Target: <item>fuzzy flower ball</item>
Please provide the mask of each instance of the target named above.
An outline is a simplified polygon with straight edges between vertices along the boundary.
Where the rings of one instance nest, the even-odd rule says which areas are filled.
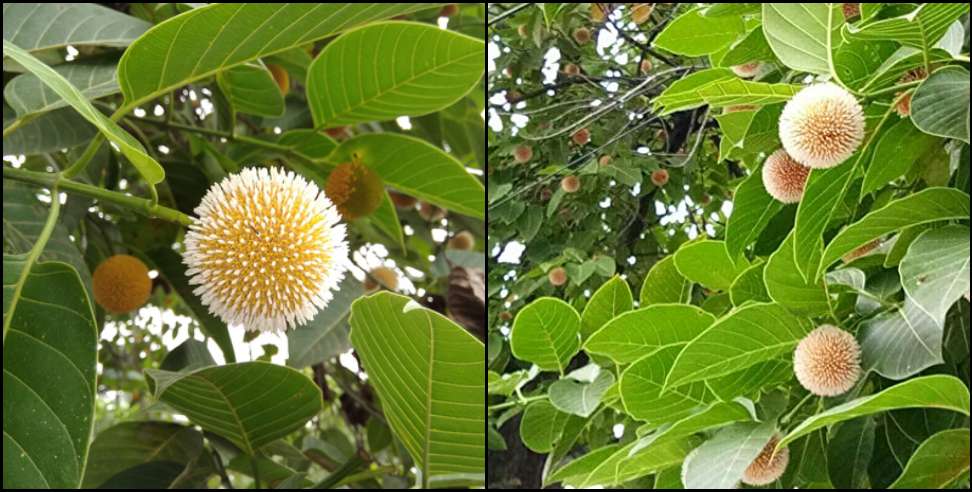
[[[765,189],[772,197],[784,204],[790,204],[797,203],[801,200],[810,169],[798,163],[789,156],[784,149],[779,149],[768,157],[762,169],[762,178]]]
[[[190,284],[197,285],[194,292],[210,310],[228,324],[241,324],[249,331],[279,332],[305,324],[329,303],[345,274],[348,251],[346,228],[336,207],[315,184],[290,171],[248,168],[224,179],[210,188],[195,211],[198,216],[186,234],[184,259]]]
[[[325,184],[325,193],[328,199],[336,206],[342,217],[346,220],[352,220],[369,215],[379,208],[383,198],[385,190],[381,178],[367,166],[357,162],[347,162],[336,166],[329,175]]]
[[[95,301],[109,312],[120,314],[130,312],[144,305],[151,293],[152,282],[150,278],[148,269],[142,261],[135,257],[129,255],[119,254],[108,258],[98,265],[92,276],[92,289]]]
[[[779,135],[784,147],[791,157],[806,166],[813,168],[830,168],[842,163],[854,153],[860,145],[864,135],[865,123],[862,107],[850,93],[833,83],[821,83],[804,88],[786,104],[779,120]]]
[[[742,482],[748,485],[757,486],[769,485],[782,476],[786,469],[789,459],[789,453],[788,448],[783,448],[774,454],[774,450],[780,440],[780,435],[774,435],[762,450],[755,460],[745,469],[742,479]]]
[[[794,356],[794,370],[798,380],[805,388],[815,395],[831,397],[845,393],[852,388],[861,375],[860,361],[860,347],[853,335],[846,331],[830,325],[822,325],[811,332],[798,344]]]
[[[567,279],[567,274],[565,269],[561,267],[555,267],[548,272],[548,280],[550,284],[556,287],[562,286],[566,283]]]

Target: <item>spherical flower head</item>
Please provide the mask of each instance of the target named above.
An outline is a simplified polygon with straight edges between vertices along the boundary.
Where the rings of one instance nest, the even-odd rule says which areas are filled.
[[[860,16],[860,3],[841,3],[843,15],[847,19],[851,19]]]
[[[860,377],[860,347],[852,334],[831,325],[822,325],[803,338],[796,348],[794,356],[794,370],[798,380],[807,390],[816,395],[830,397],[840,395],[851,389]]]
[[[568,176],[563,178],[561,182],[561,187],[564,192],[569,193],[574,193],[578,191],[580,187],[580,183],[579,179],[575,176]]]
[[[210,310],[228,324],[241,324],[249,331],[279,332],[305,324],[329,303],[345,274],[348,251],[345,226],[336,207],[316,185],[288,170],[247,168],[222,180],[211,187],[195,210],[196,216],[186,235],[183,261],[188,267],[189,284],[198,285],[193,291]]]
[[[650,73],[653,67],[651,60],[647,58],[646,58],[641,61],[640,66],[640,70],[642,74],[646,74]]]
[[[797,203],[801,200],[810,169],[793,160],[784,149],[779,149],[768,157],[762,169],[762,178],[765,189],[771,196],[782,203],[787,204]]]
[[[862,108],[852,94],[832,83],[821,83],[804,88],[786,104],[779,120],[779,133],[783,146],[794,159],[806,166],[813,168],[831,168],[843,162],[857,150],[864,136],[865,122]]]
[[[475,239],[471,232],[467,231],[461,231],[450,239],[447,244],[448,248],[458,250],[472,250],[475,245]]]
[[[142,261],[135,257],[128,255],[121,254],[112,256],[100,263],[93,273],[92,286],[95,301],[105,309],[110,312],[118,314],[130,312],[144,305],[150,296],[152,283],[148,269]]]
[[[732,66],[731,69],[736,75],[742,78],[753,78],[758,72],[762,65],[758,62],[750,62],[739,65]]]
[[[442,220],[446,215],[446,211],[443,209],[427,202],[420,202],[418,212],[422,219],[429,222],[436,222]]]
[[[612,161],[612,157],[609,155],[604,155],[599,158],[598,162],[599,166],[604,167],[609,166]]]
[[[548,272],[548,280],[550,284],[556,287],[562,286],[566,283],[567,279],[567,274],[565,269],[561,267],[555,267]]]
[[[507,93],[506,98],[509,103],[514,104],[522,100],[524,96],[519,91],[515,90],[511,90]]]
[[[669,172],[665,169],[657,169],[651,173],[650,179],[653,185],[657,187],[661,187],[665,186],[668,182],[670,178]]]
[[[590,140],[590,133],[588,129],[582,128],[574,133],[571,138],[576,145],[582,146],[587,144]]]
[[[511,315],[513,314],[508,311],[503,311],[499,313],[499,319],[502,321],[508,321],[512,320],[513,316]]]
[[[580,67],[575,64],[571,63],[564,66],[564,73],[569,76],[576,76],[580,74]]]
[[[391,200],[396,207],[400,209],[410,209],[414,208],[418,201],[417,199],[411,196],[389,190],[388,192]]]
[[[746,469],[743,474],[742,482],[748,485],[757,486],[769,485],[782,476],[786,469],[789,459],[789,450],[785,447],[774,453],[776,447],[780,440],[779,434],[773,436],[761,451],[757,457]]]
[[[639,3],[641,4],[636,4],[632,7],[631,12],[632,19],[636,24],[640,25],[649,20],[653,8],[653,4],[649,3]]]
[[[514,149],[514,159],[516,163],[522,164],[528,162],[532,158],[533,154],[532,148],[527,145],[520,145]]]
[[[395,290],[398,286],[398,274],[392,269],[385,266],[380,266],[371,270],[365,278],[364,286],[367,291],[371,291],[377,289],[380,285],[390,290]]]
[[[358,162],[349,162],[336,166],[327,179],[325,186],[325,193],[327,197],[337,208],[345,220],[351,220],[370,215],[380,206],[384,193],[384,186],[379,176],[367,166]]]
[[[290,86],[289,73],[282,67],[275,64],[268,64],[267,67],[269,70],[279,88],[281,94],[285,96],[288,94]]]
[[[590,41],[592,36],[590,30],[585,27],[579,27],[572,33],[573,37],[577,44],[582,45],[586,44]]]

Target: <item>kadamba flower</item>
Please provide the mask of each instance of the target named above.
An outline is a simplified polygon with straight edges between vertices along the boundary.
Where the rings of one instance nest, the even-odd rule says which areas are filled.
[[[742,482],[748,485],[757,486],[769,485],[782,476],[788,464],[789,458],[789,453],[788,448],[783,448],[774,454],[775,449],[780,440],[780,435],[774,435],[764,447],[757,457],[746,469],[743,474]]]
[[[561,186],[562,190],[566,193],[574,193],[578,191],[580,187],[580,183],[579,179],[575,176],[568,176],[563,178],[561,182]]]
[[[652,172],[650,177],[652,184],[657,187],[661,187],[665,186],[668,182],[670,177],[669,173],[666,169],[659,169]]]
[[[758,72],[762,65],[758,62],[750,62],[740,65],[732,66],[731,69],[736,75],[742,78],[753,78]]]
[[[590,132],[587,128],[583,128],[576,131],[571,137],[574,143],[579,146],[586,145],[590,140]]]
[[[210,310],[228,324],[241,324],[249,331],[281,331],[305,324],[329,303],[345,274],[348,251],[345,226],[336,207],[316,185],[289,171],[248,168],[224,179],[210,188],[195,211],[198,216],[186,234],[184,259],[190,284],[197,285],[194,292]]]
[[[418,212],[421,218],[429,222],[436,222],[442,220],[446,215],[446,211],[443,209],[427,202],[420,202]]]
[[[109,312],[118,314],[130,312],[144,305],[150,296],[152,283],[148,269],[142,261],[135,257],[129,255],[119,254],[108,258],[98,265],[93,274],[92,287],[95,301]]]
[[[528,162],[532,158],[533,154],[532,147],[525,145],[520,145],[514,149],[514,153],[513,153],[515,162],[521,164]]]
[[[588,43],[591,39],[592,35],[589,29],[585,27],[580,27],[575,30],[572,34],[574,39],[579,45],[583,45]]]
[[[860,3],[841,3],[842,8],[842,12],[846,20],[847,19],[851,19],[860,16]]]
[[[830,397],[840,395],[851,389],[860,377],[860,347],[852,334],[831,325],[822,325],[811,332],[798,344],[794,356],[794,370],[798,380],[805,388],[815,395]]]
[[[580,74],[580,67],[575,64],[571,63],[564,66],[564,73],[569,76],[576,76]]]
[[[337,208],[345,220],[351,220],[369,215],[375,211],[380,206],[384,192],[384,187],[380,177],[367,166],[357,162],[349,162],[338,165],[328,176],[325,186],[325,193],[327,197]]]
[[[475,239],[471,232],[467,231],[461,231],[454,236],[448,241],[447,245],[450,249],[461,250],[472,250],[475,245]]]
[[[561,286],[565,284],[567,280],[567,274],[565,269],[561,267],[555,267],[548,272],[548,280],[552,286]]]
[[[390,290],[395,290],[398,286],[398,276],[394,270],[385,266],[380,266],[371,270],[365,278],[364,286],[367,291],[376,290],[380,285]]]
[[[653,66],[651,60],[647,58],[646,58],[641,61],[640,66],[640,72],[643,74],[647,74],[652,71]]]
[[[762,178],[765,189],[775,199],[785,204],[799,203],[803,195],[805,185],[810,172],[810,169],[798,163],[789,156],[784,149],[779,149],[768,157],[762,169]]]
[[[832,83],[821,83],[804,88],[786,104],[779,120],[779,135],[784,147],[791,157],[806,166],[813,168],[831,168],[843,162],[853,154],[860,145],[864,135],[865,125],[862,107],[852,95],[842,88]]]

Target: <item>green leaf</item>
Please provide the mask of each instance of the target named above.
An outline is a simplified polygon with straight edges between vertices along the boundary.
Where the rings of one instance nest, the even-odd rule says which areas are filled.
[[[941,139],[923,133],[916,128],[911,119],[906,118],[897,123],[885,132],[877,143],[864,179],[860,196],[864,196],[883,187],[888,183],[903,175],[925,154],[935,148],[941,148]]]
[[[951,24],[969,10],[969,4],[953,3],[930,3],[918,5],[913,11],[901,16],[865,23],[861,25],[848,24],[843,32],[849,39],[868,40],[891,40],[903,45],[927,51],[940,40],[948,30]]]
[[[545,400],[530,403],[524,412],[519,429],[520,437],[526,447],[537,453],[548,453],[553,449],[555,444],[562,434],[564,426],[570,414],[559,411],[549,402]]]
[[[969,195],[958,190],[945,188],[929,188],[889,203],[882,208],[871,212],[859,221],[842,230],[826,247],[820,266],[821,272],[847,253],[875,239],[904,228],[925,223],[956,219],[968,219],[970,208]]]
[[[762,6],[763,29],[768,42],[776,56],[788,67],[794,70],[822,74],[831,73],[831,54],[834,46],[840,42],[839,30],[844,21],[840,4],[794,3],[767,3]]]
[[[970,144],[970,78],[968,70],[957,66],[947,66],[935,72],[919,86],[912,97],[912,119],[917,127],[928,134],[957,139]]]
[[[346,4],[328,3],[306,4],[212,4],[193,9],[171,18],[155,26],[126,50],[119,64],[118,77],[128,107],[133,107],[196,80],[211,76],[229,67],[286,51],[339,33],[366,23],[433,7],[440,4]]]
[[[728,68],[708,68],[688,75],[675,81],[653,100],[653,104],[656,108],[665,107],[667,112],[672,112],[696,107],[702,104],[696,91],[700,88],[717,81],[734,79],[736,75]]]
[[[390,120],[402,116],[418,116],[445,109],[458,101],[477,85],[482,77],[485,45],[482,41],[431,25],[397,21],[369,25],[349,31],[327,46],[310,66],[307,81],[307,96],[316,127],[332,127],[365,122]]]
[[[765,389],[790,382],[793,377],[792,363],[788,360],[775,359],[758,363],[740,371],[736,371],[727,375],[705,381],[708,387],[721,401],[729,401],[740,396],[752,396]]]
[[[378,208],[373,212],[369,218],[373,225],[387,235],[394,242],[388,246],[394,245],[399,247],[401,251],[405,251],[406,249],[402,225],[399,219],[397,210],[386,191]]]
[[[31,52],[65,47],[69,45],[76,47],[91,46],[125,47],[150,28],[151,24],[140,19],[126,15],[116,10],[90,3],[64,4],[11,3],[4,6],[3,15],[4,32],[3,39]]]
[[[198,369],[190,372],[174,372],[151,369],[146,370],[146,379],[156,398],[185,415],[195,424],[227,439],[251,457],[265,445],[298,429],[321,410],[322,402],[320,391],[310,379],[293,369],[264,362],[247,362]]]
[[[952,376],[942,375],[931,375],[912,379],[898,384],[876,394],[856,399],[829,409],[804,420],[786,435],[776,447],[779,449],[801,437],[825,426],[867,415],[898,409],[927,407],[944,409],[962,413],[968,416],[970,403],[969,390],[962,381]]]
[[[834,488],[830,481],[827,469],[827,448],[825,442],[826,429],[814,433],[789,445],[790,457],[790,462],[785,473],[780,479],[784,487],[791,488],[802,487],[806,488],[829,489]]]
[[[654,305],[620,315],[609,322],[600,330],[590,337],[584,347],[587,352],[608,357],[617,364],[626,365],[660,348],[683,344],[693,339],[715,322],[715,317],[694,306],[677,304]]]
[[[351,340],[382,402],[385,415],[394,433],[408,451],[425,481],[435,477],[453,474],[467,474],[483,481],[485,468],[485,371],[485,352],[483,344],[461,327],[434,311],[423,308],[409,298],[386,292],[357,299],[352,305],[351,326]]]
[[[517,313],[510,336],[510,344],[513,355],[518,359],[536,364],[543,370],[563,372],[580,347],[580,317],[573,307],[561,300],[547,297],[539,299],[526,306]]]
[[[568,378],[562,379],[553,383],[549,389],[549,399],[552,405],[562,412],[587,418],[592,415],[600,404],[603,395],[615,382],[614,374],[603,369],[592,382],[581,382]]]
[[[625,280],[618,276],[614,276],[596,291],[585,307],[581,317],[581,336],[583,341],[599,330],[618,315],[631,310],[633,302],[632,294],[630,288]]]
[[[772,300],[785,307],[797,315],[810,317],[823,315],[829,313],[831,309],[826,285],[822,278],[818,281],[804,279],[800,272],[794,255],[795,247],[793,243],[795,235],[792,231],[776,252],[769,258],[764,273],[764,280],[767,293]],[[821,253],[821,247],[815,250],[813,262],[817,262]]]
[[[875,420],[869,416],[864,416],[841,424],[829,442],[828,451],[828,461],[829,475],[835,487],[842,490],[863,489],[869,488],[868,472],[867,468],[872,458],[875,441]]]
[[[477,218],[484,218],[485,194],[483,185],[462,166],[454,157],[423,141],[409,136],[386,133],[360,135],[343,142],[328,159],[334,163],[350,161],[353,155],[377,173],[385,183],[404,193],[447,209]]]
[[[968,475],[970,467],[970,436],[968,428],[946,430],[938,433],[925,440],[918,448],[909,461],[902,474],[889,488],[894,489],[939,489],[946,488],[958,478]]]
[[[686,488],[711,490],[736,488],[745,470],[756,458],[772,437],[775,430],[775,422],[769,421],[761,423],[737,423],[722,429],[690,454],[682,465],[682,476]]]
[[[349,273],[341,283],[328,305],[309,322],[288,333],[289,356],[286,365],[296,368],[304,368],[327,360],[350,349],[347,324],[353,301],[364,294],[363,285]]]
[[[30,155],[48,153],[76,147],[89,142],[99,131],[72,108],[64,108],[48,112],[29,119],[22,123],[14,117],[12,109],[4,102],[4,126],[5,130],[16,121],[20,126],[6,134],[3,138],[3,155]]]
[[[752,420],[753,416],[744,404],[734,401],[732,402],[722,402],[714,403],[705,408],[653,433],[640,438],[635,446],[630,450],[631,455],[637,453],[653,445],[675,439],[688,436],[704,431],[722,427],[735,422]]]
[[[565,481],[576,479],[582,479],[588,475],[602,463],[615,454],[621,446],[618,444],[613,444],[602,447],[590,452],[562,467],[547,477],[546,483],[550,484]]]
[[[630,454],[636,443],[632,442],[617,450],[587,474],[577,475],[565,481],[565,485],[570,485],[576,488],[589,488],[596,485],[605,486],[616,486],[639,477],[649,475],[681,462],[692,449],[697,446],[700,440],[694,437],[689,438],[669,440],[651,448],[643,450],[635,454]]]
[[[734,78],[723,80],[717,80],[696,88],[677,94],[677,106],[664,106],[663,116],[678,111],[706,105],[716,108],[742,104],[763,105],[786,102],[804,87],[792,84],[755,82]]]
[[[924,68],[926,59],[924,53],[907,47],[901,47],[893,54],[879,67],[871,73],[867,83],[860,87],[859,91],[865,93],[888,88],[896,85],[906,73],[912,70]],[[943,49],[935,48],[928,53],[927,60],[929,64],[943,64],[952,60],[952,55]],[[864,42],[865,45],[874,46],[875,42]],[[862,42],[856,42],[851,45],[858,45]],[[848,57],[852,56],[849,52]]]
[[[19,118],[63,108],[69,105],[65,100],[33,73],[26,73],[13,78],[4,89],[4,98],[16,112]],[[120,92],[115,76],[117,66],[114,61],[102,59],[96,60],[82,60],[54,67],[53,70],[62,76],[71,84],[77,88],[86,99],[95,99]]]
[[[765,302],[772,301],[767,292],[764,280],[764,271],[766,267],[766,262],[760,262],[753,265],[738,276],[730,288],[730,298],[733,306],[738,307],[748,301]]]
[[[704,17],[698,8],[681,15],[667,25],[654,41],[654,46],[676,54],[691,56],[701,56],[716,52],[732,43],[744,30],[742,18],[738,16],[716,17]]]
[[[69,265],[59,262],[36,263],[27,277],[20,294],[20,301],[13,309],[3,348],[3,375],[4,488],[76,488],[80,486],[87,459],[94,418],[97,351],[97,334],[92,307],[78,275]]]
[[[862,89],[867,87],[876,75],[900,47],[894,42],[876,42],[854,41],[841,44],[833,54],[833,61],[836,78],[842,85],[858,92],[866,92]],[[903,75],[903,71],[899,76]]]
[[[822,243],[822,236],[834,212],[846,193],[855,175],[859,158],[851,157],[853,163],[847,163],[828,169],[818,169],[812,170],[807,180],[803,196],[797,210],[796,223],[794,227],[792,248],[795,248],[795,259],[799,272],[803,278],[814,280],[820,259],[820,250]]]
[[[284,98],[278,86],[270,72],[262,63],[249,63],[235,66],[218,73],[217,80],[220,88],[236,112],[269,117],[281,117],[284,113]]]
[[[765,37],[762,24],[753,29],[742,39],[733,45],[720,61],[721,66],[730,66],[741,65],[757,61],[775,61],[775,56]]]
[[[753,244],[774,216],[785,206],[773,198],[767,192],[763,183],[761,170],[757,168],[737,188],[734,194],[733,205],[733,212],[730,216],[726,228],[726,248],[730,257],[739,257],[749,245]]]
[[[943,362],[941,351],[943,332],[943,325],[937,322],[917,306],[911,298],[906,298],[903,305],[865,321],[861,325],[860,335],[863,367],[874,371],[889,379],[900,380],[914,375],[927,368]]]
[[[679,272],[675,265],[674,256],[668,256],[654,264],[644,279],[640,294],[640,306],[645,307],[653,304],[680,303],[687,301],[691,293],[692,284]]]
[[[195,316],[202,331],[216,342],[223,354],[224,358],[227,362],[236,362],[234,349],[226,324],[213,315],[194,292],[185,273],[186,269],[179,254],[167,247],[153,249],[149,254],[161,274],[176,291]]]
[[[949,308],[970,289],[970,227],[956,225],[926,231],[919,236],[910,246],[900,265],[901,283],[905,291],[912,300],[939,325],[943,325]]]
[[[687,383],[718,377],[746,368],[759,362],[772,359],[792,351],[796,345],[811,329],[808,321],[794,316],[781,306],[774,304],[750,304],[730,312],[693,340],[683,349],[667,377],[665,388],[674,388]]]
[[[91,444],[89,463],[84,476],[83,488],[98,488],[114,476],[135,466],[151,462],[172,462],[179,465],[176,474],[180,473],[198,457],[203,450],[203,435],[193,428],[174,423],[154,421],[121,422],[102,431]]]
[[[149,183],[156,184],[164,180],[164,172],[161,166],[151,157],[147,154],[141,143],[125,131],[116,123],[105,116],[95,108],[79,90],[58,73],[31,55],[15,45],[5,40],[4,45],[4,55],[9,56],[25,67],[39,78],[87,120],[98,128],[106,138],[116,145]]]
[[[667,389],[663,392],[666,375],[685,345],[680,344],[660,348],[632,364],[621,376],[619,389],[626,413],[635,419],[655,424],[676,421],[690,414],[695,407],[711,403],[715,399],[702,381]]]
[[[204,367],[213,366],[217,365],[215,361],[212,357],[207,347],[206,343],[190,338],[178,346],[167,353],[160,365],[160,369],[168,371],[189,371]]]
[[[491,395],[509,396],[519,388],[534,378],[540,372],[534,366],[530,371],[524,370],[517,371],[513,373],[507,373],[500,375],[492,371],[488,371],[488,393]]]
[[[704,240],[683,245],[674,255],[675,264],[679,272],[686,278],[713,290],[728,291],[736,277],[750,266],[749,262],[743,257],[738,257],[735,261],[729,253],[723,241]]]

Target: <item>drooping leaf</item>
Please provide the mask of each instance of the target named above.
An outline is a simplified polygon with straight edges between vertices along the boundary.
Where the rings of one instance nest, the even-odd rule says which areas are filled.
[[[41,262],[33,266],[20,293],[20,300],[13,309],[3,348],[3,376],[4,488],[76,488],[80,486],[87,461],[89,443],[94,422],[97,349],[97,334],[92,307],[78,275],[69,265],[59,262]]]
[[[569,414],[559,411],[549,402],[541,399],[528,405],[521,420],[519,431],[520,437],[526,447],[537,453],[547,453],[551,451],[562,433]]]
[[[681,247],[674,255],[675,264],[681,275],[710,289],[728,291],[736,277],[750,266],[749,262],[742,256],[734,258],[728,253],[725,242],[719,241],[707,240],[687,244]]]
[[[970,466],[970,431],[966,428],[946,430],[932,436],[921,444],[910,459],[902,474],[889,488],[894,489],[938,489],[945,488],[960,477],[968,475]]]
[[[194,339],[189,339],[167,353],[160,365],[160,369],[168,371],[189,371],[204,367],[215,366],[216,364],[209,351],[205,343]]]
[[[902,380],[936,364],[943,362],[941,350],[943,334],[943,325],[938,323],[920,308],[910,299],[906,299],[904,305],[864,321],[861,326],[860,337],[863,367],[870,369],[887,378],[894,380]]]
[[[605,370],[600,372],[593,382],[581,382],[568,378],[562,379],[553,383],[549,389],[549,399],[552,405],[562,412],[583,417],[589,417],[599,406],[603,395],[615,382],[614,374]]]
[[[828,447],[828,459],[829,475],[834,485],[838,488],[844,490],[869,488],[868,465],[872,458],[875,442],[875,420],[869,416],[865,416],[841,424],[830,441]]]
[[[445,475],[462,474],[480,482],[484,480],[485,464],[485,351],[482,343],[454,322],[435,312],[421,307],[409,298],[386,292],[357,299],[352,305],[351,326],[351,340],[383,404],[384,413],[393,431],[412,457],[424,480]]]
[[[629,364],[660,348],[682,344],[692,340],[715,322],[715,317],[694,306],[678,304],[658,304],[623,314],[613,319],[586,341],[584,350],[590,353],[606,356],[619,365]]]
[[[848,24],[845,29],[845,35],[851,39],[868,40],[889,40],[897,42],[903,45],[927,51],[942,38],[953,22],[969,10],[969,4],[929,3],[919,5],[912,11],[904,15],[865,23],[861,25]]]
[[[269,117],[278,117],[284,114],[284,99],[270,71],[262,63],[248,63],[235,66],[220,72],[217,76],[217,81],[222,91],[236,112]]]
[[[738,257],[744,252],[745,248],[754,243],[771,219],[783,208],[783,204],[773,199],[766,190],[762,178],[762,173],[759,169],[755,169],[748,178],[739,185],[734,193],[733,212],[730,216],[726,228],[726,248],[730,257]]]
[[[902,286],[912,301],[938,324],[943,326],[948,309],[970,289],[970,231],[968,227],[956,225],[925,231],[911,244],[899,267]]]
[[[881,188],[891,181],[907,173],[920,157],[933,148],[940,147],[940,139],[923,133],[916,128],[911,119],[903,119],[883,134],[877,143],[871,159],[871,163],[867,170],[861,192],[861,197]]]
[[[706,383],[708,387],[719,400],[727,402],[740,396],[750,396],[767,389],[792,381],[793,377],[792,363],[788,360],[777,359],[760,362],[742,370],[733,372],[727,375],[707,380]]]
[[[334,356],[346,351],[350,348],[347,323],[353,301],[364,293],[363,285],[351,275],[347,275],[335,293],[334,297],[328,304],[326,308],[321,311],[309,322],[288,333],[289,356],[286,365],[297,368],[307,367],[327,360]]]
[[[158,399],[185,415],[194,423],[227,439],[250,456],[267,444],[299,428],[322,409],[321,392],[309,378],[290,368],[259,361],[200,368],[190,372],[176,372],[146,369],[146,379]]]
[[[730,289],[730,298],[733,306],[738,307],[747,301],[768,302],[772,300],[767,292],[764,280],[764,271],[766,267],[766,262],[760,262],[753,265],[748,269],[741,273],[733,283]]]
[[[798,207],[793,235],[792,247],[795,249],[794,256],[798,270],[802,277],[815,281],[814,275],[818,268],[822,243],[822,236],[837,206],[848,189],[856,171],[857,159],[852,156],[849,161],[830,169],[818,169],[811,171],[806,183],[803,196]]]
[[[677,270],[673,256],[669,256],[654,264],[644,279],[639,295],[641,308],[654,304],[677,303],[685,302],[691,293],[691,283]]]
[[[316,127],[332,127],[364,122],[390,120],[400,116],[418,116],[441,110],[454,104],[477,85],[483,74],[484,43],[474,38],[425,24],[391,21],[367,26],[349,31],[327,46],[309,67],[307,80],[308,100]]]
[[[927,134],[958,139],[968,144],[970,140],[970,79],[968,70],[957,66],[949,66],[936,71],[917,88],[912,98],[912,119],[917,127]]]
[[[774,53],[790,69],[820,74],[830,73],[831,59],[833,47],[840,42],[839,30],[844,21],[840,4],[800,3],[767,3],[762,6],[763,29],[767,40]]]
[[[147,22],[100,5],[88,3],[64,4],[10,3],[3,6],[3,39],[11,42],[30,52],[66,47],[99,46],[126,47],[152,26]]]
[[[510,337],[510,344],[513,355],[519,359],[537,364],[542,370],[563,372],[580,347],[580,317],[572,307],[563,301],[553,298],[541,298],[526,306],[517,313]]]
[[[123,422],[102,431],[91,444],[89,463],[84,477],[83,488],[98,488],[117,474],[141,464],[161,461],[177,463],[177,476],[203,452],[203,435],[191,427],[173,423],[156,421],[135,421]]]
[[[666,374],[673,365],[684,345],[680,344],[658,349],[634,363],[621,376],[619,389],[627,414],[638,420],[647,421],[654,424],[675,421],[689,415],[694,408],[711,403],[715,399],[702,382],[696,382],[667,388],[664,392]]]
[[[717,81],[729,80],[735,77],[732,71],[726,68],[708,68],[688,75],[673,82],[658,96],[653,100],[653,104],[656,108],[663,107],[669,112],[693,108],[701,103],[696,91],[700,88]]]
[[[631,310],[633,301],[632,294],[626,281],[619,276],[615,276],[601,286],[590,299],[585,307],[581,317],[581,336],[584,341],[618,315]]]
[[[775,56],[767,41],[763,31],[763,27],[760,25],[748,32],[745,37],[733,44],[720,61],[721,66],[732,66],[745,64],[760,61],[771,61],[775,60]]]
[[[69,106],[65,100],[33,73],[26,73],[13,78],[4,89],[4,97],[16,112],[19,118],[46,112]],[[53,69],[79,90],[86,99],[95,99],[120,92],[115,76],[117,63],[106,59],[95,60],[80,60],[76,62],[53,67]]]
[[[73,148],[86,143],[97,134],[98,130],[72,108],[64,108],[46,113],[30,119],[22,123],[16,119],[12,109],[4,102],[4,129],[16,120],[20,126],[4,136],[3,141],[3,155],[30,155],[46,153]]]

